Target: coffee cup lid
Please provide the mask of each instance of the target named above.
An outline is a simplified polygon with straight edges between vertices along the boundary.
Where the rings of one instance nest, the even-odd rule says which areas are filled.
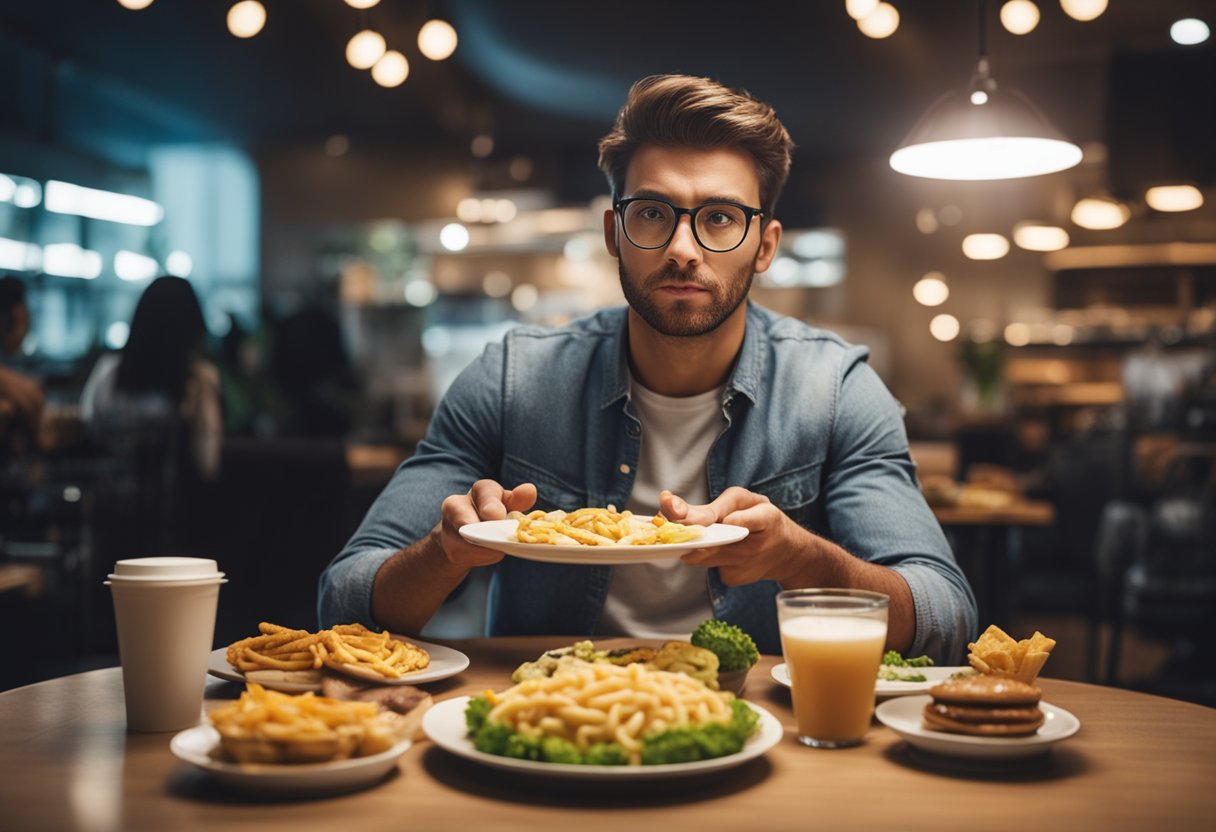
[[[219,571],[217,562],[212,559],[184,557],[150,557],[116,561],[113,574],[107,576],[113,580],[158,581],[181,581],[220,578],[225,574]]]

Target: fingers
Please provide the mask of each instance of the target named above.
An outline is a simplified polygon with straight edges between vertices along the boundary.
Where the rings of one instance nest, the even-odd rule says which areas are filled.
[[[506,492],[503,501],[508,511],[515,511],[526,512],[535,504],[538,494],[536,486],[531,483],[523,483]]]
[[[714,500],[706,505],[690,505],[685,500],[669,491],[663,491],[660,496],[660,509],[669,520],[682,523],[708,525],[719,522],[728,522],[740,525],[747,525],[747,523],[727,518],[736,517],[745,519],[749,516],[740,513],[748,509],[771,506],[769,499],[763,495],[755,493],[739,487],[732,486],[724,491]]]
[[[660,493],[660,511],[670,521],[686,524],[693,524],[710,525],[719,521],[711,506],[705,505],[690,505],[682,498],[666,490]]]
[[[476,481],[469,492],[468,496],[480,520],[493,520],[504,519],[508,511],[505,501],[510,493],[498,482],[488,479]]]

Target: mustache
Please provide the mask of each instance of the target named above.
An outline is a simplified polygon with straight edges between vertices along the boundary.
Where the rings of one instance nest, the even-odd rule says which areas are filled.
[[[654,272],[646,280],[647,289],[671,283],[694,284],[705,289],[711,289],[713,284],[696,274],[695,270],[684,269],[669,263],[658,271]]]

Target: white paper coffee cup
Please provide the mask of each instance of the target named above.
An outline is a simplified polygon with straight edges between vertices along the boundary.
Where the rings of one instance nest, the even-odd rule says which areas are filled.
[[[203,689],[214,634],[219,588],[226,581],[214,560],[176,557],[158,557],[118,561],[108,581],[113,599],[123,677],[128,730],[144,732],[164,732],[181,730],[198,724],[202,714]]]

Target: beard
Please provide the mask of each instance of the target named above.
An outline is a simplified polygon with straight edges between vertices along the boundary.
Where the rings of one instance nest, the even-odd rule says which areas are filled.
[[[695,271],[684,270],[670,264],[639,281],[626,268],[622,260],[618,259],[618,270],[623,293],[630,307],[653,329],[665,336],[692,337],[704,335],[716,329],[735,312],[747,297],[754,277],[754,270],[751,263],[746,263],[723,283],[712,283],[697,276]],[[666,306],[656,301],[654,293],[660,286],[671,282],[694,283],[709,292],[711,298],[708,307],[678,299]]]

